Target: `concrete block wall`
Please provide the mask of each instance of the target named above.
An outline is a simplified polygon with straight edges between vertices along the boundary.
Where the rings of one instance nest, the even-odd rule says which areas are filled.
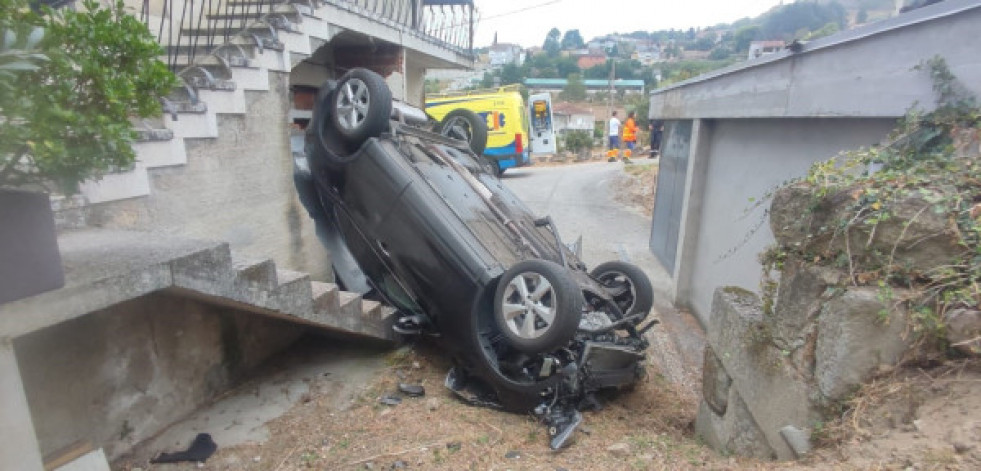
[[[271,257],[283,268],[310,273],[316,281],[330,281],[331,277],[327,254],[315,236],[312,223],[296,196],[292,180],[292,158],[289,145],[288,104],[288,78],[286,74],[268,73],[269,92],[245,91],[245,114],[218,116],[216,138],[183,138],[188,154],[187,164],[153,169],[149,175],[152,192],[150,196],[101,203],[90,208],[89,223],[104,228],[129,229],[228,241],[235,252],[251,258]],[[177,120],[186,119],[182,113]]]
[[[109,459],[113,459],[225,391],[262,360],[293,342],[304,330],[296,324],[167,294],[158,293],[135,299],[17,338],[14,343],[22,380],[42,455],[63,448],[82,438],[104,448]]]

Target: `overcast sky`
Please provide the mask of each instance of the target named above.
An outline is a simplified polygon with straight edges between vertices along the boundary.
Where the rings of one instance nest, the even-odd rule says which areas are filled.
[[[479,47],[491,45],[496,31],[499,42],[516,43],[524,47],[541,46],[548,31],[554,27],[563,32],[570,29],[578,29],[586,42],[597,36],[616,32],[625,33],[639,30],[648,31],[664,29],[683,29],[703,27],[723,23],[730,23],[741,18],[756,16],[781,2],[777,0],[537,0],[474,0],[482,19],[476,29],[475,45]]]

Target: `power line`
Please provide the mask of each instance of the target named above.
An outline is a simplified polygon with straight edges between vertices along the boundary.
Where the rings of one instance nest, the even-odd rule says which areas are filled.
[[[487,17],[481,18],[480,22],[481,21],[498,18],[515,14],[520,13],[552,4],[559,3],[564,0],[552,0],[538,4],[525,7],[515,10]]]
[[[550,5],[562,2],[564,0],[551,0],[545,2],[498,14],[487,17],[478,17],[475,22],[475,27],[487,20],[499,18],[525,12],[531,10]],[[444,25],[434,29],[433,32],[442,31],[461,26],[467,25],[469,23],[463,22],[461,23],[455,23]]]

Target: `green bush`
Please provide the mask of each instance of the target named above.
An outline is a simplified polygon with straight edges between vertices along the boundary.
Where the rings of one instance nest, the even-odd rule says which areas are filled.
[[[569,131],[564,137],[565,148],[575,153],[593,148],[593,140],[588,131],[575,130],[573,131]]]
[[[75,193],[82,181],[99,178],[106,173],[131,166],[135,160],[132,143],[136,136],[130,118],[158,115],[161,110],[159,99],[177,85],[177,79],[157,57],[164,52],[144,24],[124,12],[122,0],[107,8],[92,0],[85,0],[78,12],[71,9],[33,11],[26,0],[0,0],[0,34],[4,38],[5,57],[20,56],[19,65],[0,72],[0,187],[18,187],[27,185],[56,186],[64,193]]]

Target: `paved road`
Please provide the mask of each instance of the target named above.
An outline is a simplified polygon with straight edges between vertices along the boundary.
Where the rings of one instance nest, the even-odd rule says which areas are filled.
[[[704,335],[693,317],[674,308],[668,300],[670,277],[648,248],[652,220],[636,209],[623,206],[615,201],[613,193],[618,185],[623,184],[623,163],[596,162],[554,167],[535,167],[509,170],[502,179],[528,206],[536,216],[550,215],[557,225],[564,242],[571,243],[581,234],[583,238],[583,260],[590,268],[609,260],[623,260],[640,266],[652,281],[655,293],[655,313],[664,323],[651,331],[652,351],[650,356],[669,380],[685,386],[691,393],[699,381],[702,350],[704,346]]]
[[[566,243],[574,241],[581,234],[583,238],[583,259],[590,268],[611,259],[627,261],[641,266],[651,279],[656,291],[666,292],[669,288],[669,278],[648,248],[651,222],[649,218],[635,210],[623,207],[615,201],[612,194],[623,173],[623,163],[598,162],[554,167],[526,168],[508,171],[502,179],[529,207],[537,216],[551,215]]]

